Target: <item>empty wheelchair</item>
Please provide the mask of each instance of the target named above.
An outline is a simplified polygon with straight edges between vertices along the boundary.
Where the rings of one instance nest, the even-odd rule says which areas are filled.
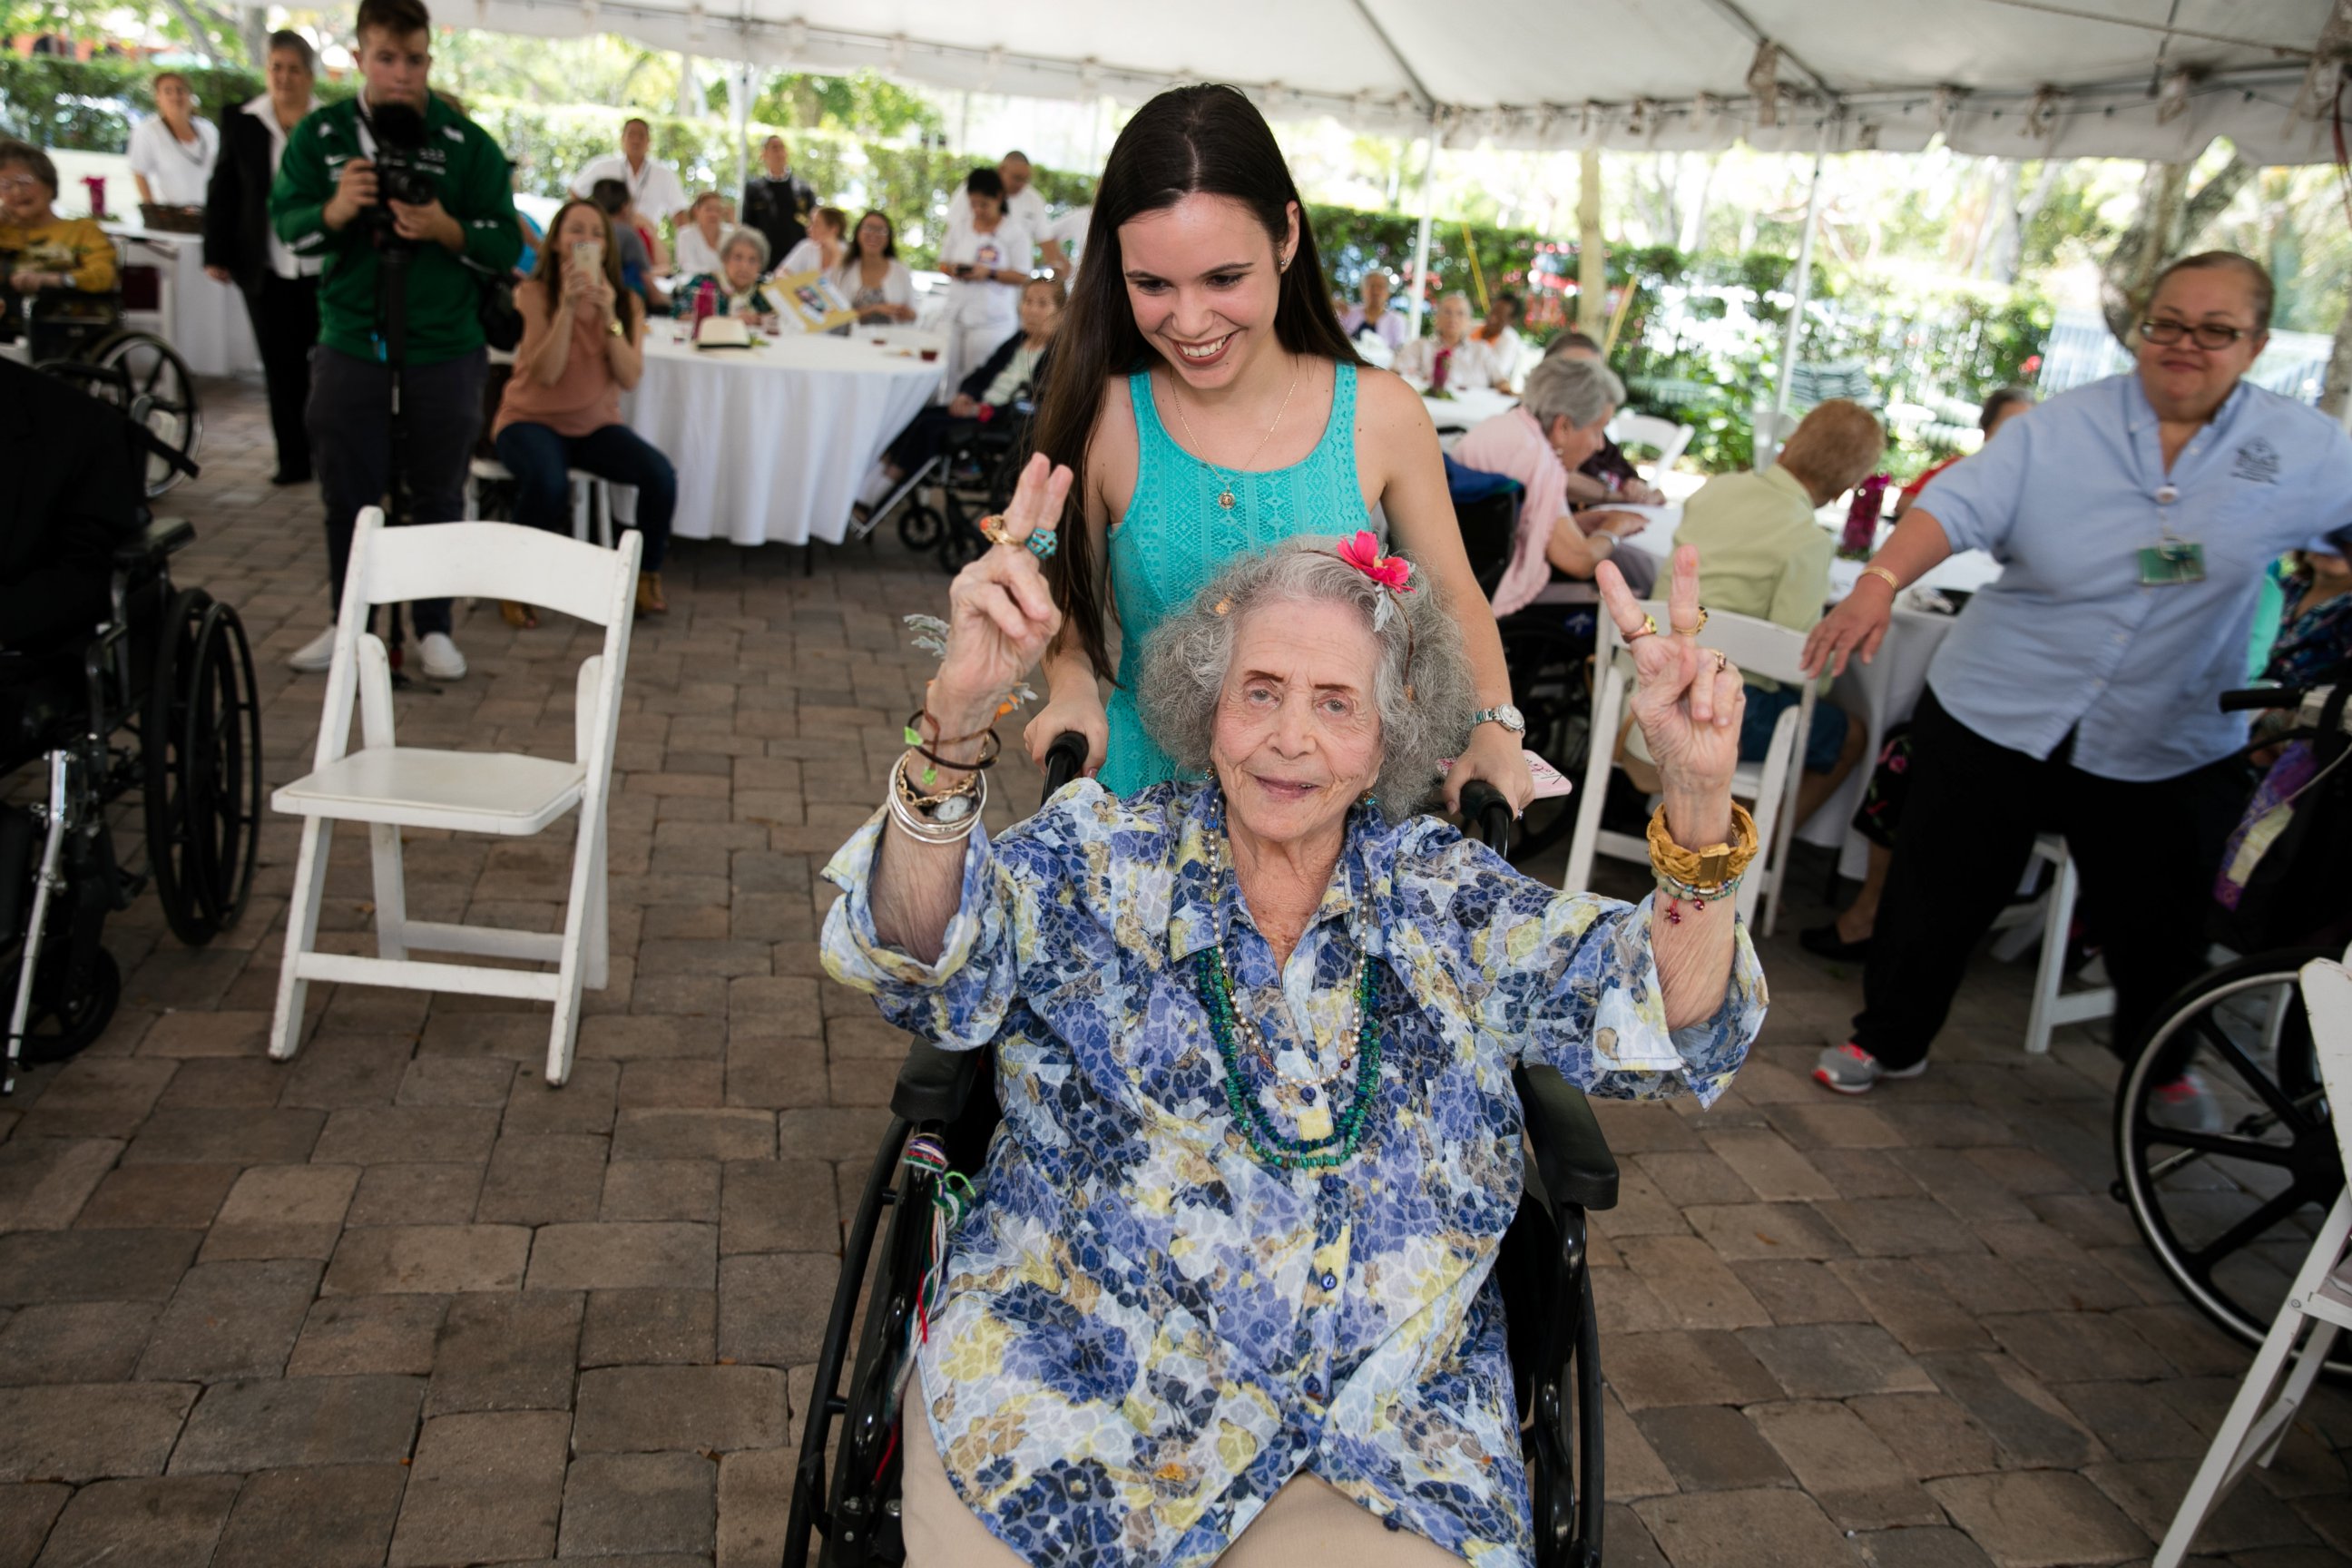
[[[142,505],[113,545],[106,614],[89,633],[30,651],[0,651],[0,780],[11,784],[0,806],[0,1016],[5,1016],[7,1070],[0,1092],[13,1087],[15,1062],[59,1059],[91,1043],[105,1027],[121,996],[121,971],[101,943],[102,923],[152,882],[171,930],[184,942],[200,946],[238,920],[250,889],[261,801],[258,706],[250,654],[236,612],[200,589],[174,585],[168,559],[194,537],[186,521],[152,519]],[[147,426],[121,422],[121,462],[142,472],[155,459],[194,469]],[[112,837],[118,802],[139,796],[147,841],[142,869],[125,867]]]
[[[981,1171],[1000,1119],[993,1048],[950,1053],[918,1041],[898,1076],[887,1128],[847,1234],[838,1285],[819,1354],[782,1561],[790,1568],[902,1563],[898,1399],[933,1234],[934,1194]],[[1544,1568],[1597,1568],[1601,1559],[1603,1478],[1601,1382],[1586,1248],[1585,1211],[1614,1206],[1619,1173],[1586,1098],[1553,1068],[1521,1067],[1513,1075],[1525,1121],[1525,1193],[1500,1247],[1494,1276],[1502,1301],[1534,1518],[1538,1563]],[[1464,805],[1489,844],[1500,847],[1511,828],[1510,810],[1497,795],[1474,784]],[[1087,750],[1079,736],[1063,735],[1048,756],[1047,795],[1076,775]],[[931,1147],[945,1151],[945,1171],[928,1157]],[[925,1147],[919,1161],[908,1143],[920,1134]]]
[[[165,339],[126,325],[126,295],[131,289],[153,288],[154,268],[129,267],[118,240],[117,275],[125,283],[109,294],[52,289],[16,297],[18,335],[30,363],[107,402],[153,436],[155,447],[140,460],[145,491],[158,497],[193,470],[203,443],[203,419],[194,374]]]

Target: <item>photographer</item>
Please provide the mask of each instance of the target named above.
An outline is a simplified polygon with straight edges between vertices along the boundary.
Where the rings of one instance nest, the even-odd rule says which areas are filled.
[[[404,453],[410,516],[392,521],[444,521],[462,516],[465,467],[478,435],[487,364],[479,318],[481,278],[505,275],[521,248],[504,154],[488,134],[429,90],[431,19],[421,0],[361,0],[355,48],[363,86],[355,99],[314,112],[291,133],[270,197],[277,235],[299,257],[322,258],[320,345],[314,355],[307,421],[325,503],[331,594],[339,605],[358,510],[384,500],[397,453]],[[426,599],[412,605],[424,673],[438,680],[463,677],[467,663],[452,639],[449,601]],[[331,660],[332,626],[289,660],[297,670],[324,670]],[[402,431],[393,428],[394,357],[403,368]],[[399,312],[386,295],[397,279]]]

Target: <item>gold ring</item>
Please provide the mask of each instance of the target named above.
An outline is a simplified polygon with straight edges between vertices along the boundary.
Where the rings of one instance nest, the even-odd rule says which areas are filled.
[[[1645,637],[1657,635],[1658,628],[1654,616],[1645,615],[1640,627],[1623,637],[1624,643],[1629,646],[1633,642]]]
[[[1686,628],[1677,626],[1673,628],[1676,635],[1695,637],[1703,631],[1710,617],[1707,609],[1703,605],[1698,608],[1698,622],[1694,626]]]
[[[1729,662],[1727,655],[1718,650],[1715,650],[1714,655],[1716,662],[1716,668],[1718,674],[1726,672],[1729,668]]]
[[[982,535],[996,545],[1015,545],[1019,542],[1012,534],[1005,518],[1001,514],[991,514],[980,519],[977,527]]]

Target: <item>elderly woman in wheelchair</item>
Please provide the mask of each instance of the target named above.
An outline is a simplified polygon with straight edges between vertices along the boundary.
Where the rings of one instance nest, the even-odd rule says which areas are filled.
[[[1612,572],[1602,580],[1641,669],[1635,710],[1669,776],[1653,836],[1660,890],[1638,907],[1545,888],[1416,807],[1470,726],[1473,689],[1454,626],[1427,582],[1371,542],[1297,544],[1236,562],[1152,639],[1141,685],[1148,724],[1196,778],[1118,799],[1084,780],[996,840],[977,827],[1000,706],[1060,626],[1044,575],[1070,477],[1033,458],[989,552],[957,577],[945,653],[879,813],[835,857],[823,955],[836,978],[875,994],[887,1018],[950,1050],[993,1047],[1003,1117],[971,1210],[946,1234],[904,1397],[902,1530],[912,1563],[1270,1562],[1308,1542],[1312,1562],[1525,1563],[1536,1554],[1504,1330],[1487,1279],[1523,1181],[1515,1066],[1545,1065],[1600,1094],[1717,1096],[1761,1026],[1764,982],[1728,896],[1755,840],[1729,794],[1742,699],[1738,671],[1696,643],[1696,555],[1676,562],[1671,629],[1652,629]]]
[[[0,341],[14,333],[20,312],[38,301],[46,311],[44,325],[53,321],[61,327],[87,320],[105,327],[112,322],[110,297],[118,283],[114,245],[92,218],[63,218],[54,211],[59,182],[53,162],[40,150],[15,141],[0,141]],[[49,348],[43,344],[38,356],[47,357]]]

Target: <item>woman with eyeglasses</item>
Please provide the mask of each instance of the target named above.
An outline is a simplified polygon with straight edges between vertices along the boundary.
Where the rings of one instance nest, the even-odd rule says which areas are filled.
[[[2244,795],[2245,719],[2219,710],[2218,695],[2242,683],[2252,623],[2270,562],[2316,535],[2352,537],[2352,441],[2331,417],[2243,379],[2265,344],[2274,292],[2266,270],[2242,255],[2210,251],[2176,261],[2160,273],[2137,331],[2137,369],[2056,396],[1926,489],[1847,597],[1808,638],[1806,667],[1843,673],[1851,657],[1870,660],[1885,635],[1896,595],[1955,551],[1986,549],[2003,563],[2002,576],[1976,594],[1935,655],[1914,721],[1911,784],[1850,1042],[1823,1051],[1815,1079],[1847,1095],[1922,1072],[1977,942],[2020,881],[2038,831],[2063,834],[2117,994],[2111,1040],[2128,1059],[2168,994],[2205,967],[2207,899],[2221,842]],[[2168,1113],[2186,1127],[2218,1123],[2216,1103],[2192,1073],[2163,1088]]]

